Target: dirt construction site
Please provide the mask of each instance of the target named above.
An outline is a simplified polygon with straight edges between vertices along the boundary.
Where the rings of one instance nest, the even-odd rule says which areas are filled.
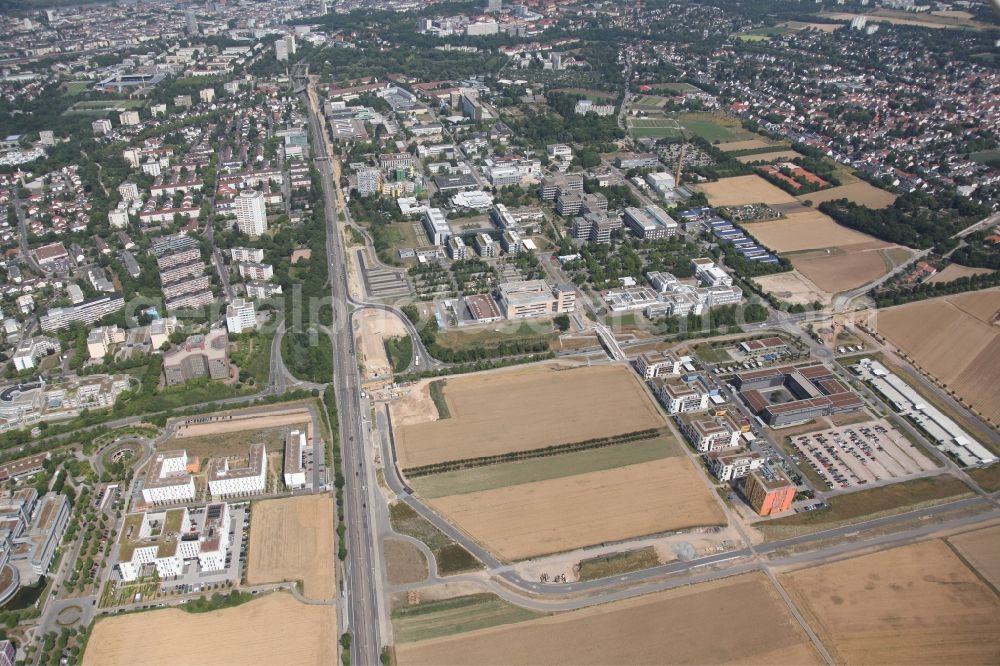
[[[786,203],[796,203],[796,199],[791,195],[757,175],[746,175],[726,178],[696,186],[697,189],[705,193],[711,206],[736,206],[754,203],[781,204]]]
[[[172,608],[97,619],[82,662],[86,666],[200,666],[206,664],[217,666],[272,666],[276,664],[294,664],[301,666],[333,664],[337,657],[336,608],[332,605],[308,605],[298,602],[289,593],[272,593],[236,607],[196,614]]]
[[[752,573],[534,620],[484,629],[461,635],[396,645],[397,660],[402,666],[421,665],[622,664],[682,663],[697,664],[820,664],[822,660],[775,590],[763,574]],[[708,636],[709,627],[719,628]]]
[[[443,400],[447,403],[448,418],[433,420],[439,412],[430,396],[430,381],[417,385],[406,398],[392,405],[392,416],[400,468],[405,469],[449,461],[537,449],[663,427],[666,421],[647,390],[627,365],[621,364],[587,367],[576,367],[558,363],[544,363],[535,365],[448,378],[443,387]]]
[[[275,428],[285,426],[306,425],[308,441],[312,442],[315,432],[310,411],[301,407],[297,408],[280,407],[263,410],[251,410],[191,417],[176,421],[174,438],[178,439],[217,435],[227,433]]]
[[[814,432],[792,435],[790,443],[797,456],[810,464],[832,489],[853,487],[886,479],[901,479],[923,471],[936,469],[934,463],[893,427],[883,420],[879,420]]]
[[[252,503],[247,575],[247,582],[251,585],[299,580],[303,581],[303,595],[311,599],[326,600],[334,598],[336,594],[334,575],[335,555],[333,524],[334,505],[332,496],[328,493],[260,501]]]
[[[1000,597],[943,540],[930,540],[820,566],[813,566],[779,576],[782,584],[837,664],[996,664],[1000,655]]]
[[[718,503],[688,457],[680,456],[566,477],[438,498],[428,502],[430,506],[502,559],[515,561],[541,555],[563,552],[586,546],[701,526],[727,524]]]
[[[358,318],[357,334],[360,343],[359,347],[363,356],[358,360],[364,367],[363,378],[368,379],[379,379],[391,376],[392,368],[386,353],[385,342],[389,339],[397,337],[404,337],[408,334],[405,325],[396,315],[381,310],[365,309]]]

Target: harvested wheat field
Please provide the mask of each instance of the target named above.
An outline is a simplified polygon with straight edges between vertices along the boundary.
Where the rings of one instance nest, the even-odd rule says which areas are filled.
[[[404,337],[408,335],[407,329],[401,320],[395,315],[386,311],[367,309],[362,312],[359,318],[359,329],[362,357],[360,361],[364,365],[366,378],[378,378],[391,374],[392,368],[385,349],[385,340],[396,337]]]
[[[288,593],[273,593],[236,607],[204,613],[188,613],[178,609],[168,609],[97,619],[83,658],[83,666],[179,666],[211,664],[215,666],[270,666],[274,664],[321,665],[333,663],[337,657],[336,611],[334,606],[301,604]]]
[[[822,664],[813,646],[764,575],[754,573],[686,587],[535,620],[501,626],[460,635],[395,646],[398,662],[403,666],[480,664],[487,665],[567,664],[588,665],[688,663],[693,664]],[[724,630],[714,632],[708,640],[705,627],[718,627],[720,618],[725,618]]]
[[[995,271],[988,268],[980,268],[968,267],[957,264],[950,264],[927,281],[932,284],[950,282],[959,278],[992,273]]]
[[[250,585],[275,582],[303,580],[303,595],[312,599],[330,599],[336,596],[334,576],[335,555],[333,529],[333,497],[327,493],[253,502],[251,514],[251,535],[249,544],[247,580]]]
[[[917,362],[927,372],[944,383],[978,411],[994,421],[1000,420],[1000,329],[994,322],[1000,307],[1000,291],[994,289],[932,299],[880,310],[878,316],[878,331]]]
[[[753,203],[791,203],[797,201],[794,197],[757,175],[748,175],[726,178],[713,182],[694,186],[705,193],[711,206],[724,206],[741,205]]]
[[[851,246],[886,247],[888,244],[862,233],[837,224],[833,219],[821,212],[806,209],[802,212],[791,213],[785,218],[777,220],[756,222],[745,225],[747,232],[751,234],[761,243],[779,253],[834,247],[846,249]]]
[[[990,527],[950,537],[948,539],[952,546],[957,549],[962,556],[970,564],[995,587],[1000,586],[1000,541],[1000,525]]]
[[[725,519],[714,496],[687,457],[673,457],[573,476],[445,497],[428,501],[431,506],[497,555],[509,561],[571,550],[586,546],[704,525],[725,524]]]
[[[773,162],[778,160],[787,161],[802,156],[797,151],[788,149],[789,150],[779,150],[772,152],[760,153],[738,156],[734,159],[745,164],[749,164],[757,162]]]
[[[967,567],[943,541],[932,540],[782,575],[787,590],[836,663],[857,664],[963,664],[996,663],[1000,660],[1000,598]]]
[[[787,272],[752,278],[764,291],[789,304],[809,304],[817,301],[824,304],[829,301],[831,295],[821,289],[796,270]]]
[[[722,142],[714,145],[717,149],[727,152],[732,152],[745,150],[765,148],[776,145],[781,145],[761,138],[741,140],[736,141]]]
[[[798,196],[799,201],[810,201],[814,207],[823,202],[839,199],[845,199],[875,209],[890,207],[896,201],[896,195],[876,187],[863,180],[858,181],[824,190]]]
[[[393,409],[394,428],[400,467],[405,469],[443,462],[520,451],[532,450],[558,444],[578,442],[664,426],[665,420],[649,393],[628,366],[623,364],[588,367],[570,367],[547,363],[501,371],[472,374],[447,379],[443,389],[450,418],[400,426]],[[423,408],[433,413],[435,408],[428,398]],[[410,397],[424,396],[422,391]]]
[[[888,271],[886,263],[879,249],[858,250],[854,251],[849,248],[845,248],[846,253],[829,253],[821,252],[798,255],[791,257],[792,264],[799,272],[827,293],[836,293],[860,286],[879,278]]]

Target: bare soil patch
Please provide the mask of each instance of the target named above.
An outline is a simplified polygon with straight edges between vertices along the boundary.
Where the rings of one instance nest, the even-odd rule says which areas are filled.
[[[916,361],[924,370],[948,386],[978,411],[995,422],[1000,419],[1000,328],[993,324],[1000,307],[1000,290],[991,290],[955,295],[908,304],[879,311],[878,331]]]
[[[863,180],[858,181],[824,190],[798,196],[801,201],[810,201],[813,206],[817,206],[822,202],[840,199],[846,199],[871,208],[885,208],[892,205],[896,199],[896,195],[876,187]]]
[[[85,666],[132,666],[136,664],[147,666],[200,666],[204,664],[219,666],[236,666],[290,664],[320,666],[334,662],[337,656],[336,610],[334,606],[302,604],[286,593],[273,593],[237,607],[193,615],[178,609],[166,609],[98,619],[82,659]]]
[[[422,581],[428,577],[428,564],[426,558],[421,550],[411,543],[398,539],[386,539],[384,543],[384,552],[386,559],[386,565],[388,582],[393,585],[398,585]]]
[[[568,368],[554,364],[541,364],[498,372],[490,372],[447,378],[444,393],[450,415],[448,419],[402,425],[397,417],[397,405],[392,406],[398,457],[403,469],[454,460],[536,449],[558,444],[578,442],[664,426],[665,420],[648,392],[627,365],[620,365]],[[423,410],[435,410],[428,394]]]
[[[247,577],[248,584],[303,580],[303,595],[313,599],[330,599],[336,595],[334,575],[335,556],[333,526],[334,501],[330,494],[311,495],[256,502],[252,505]]]
[[[887,663],[953,664],[996,663],[1000,653],[1000,598],[969,569],[943,541],[933,540],[785,574],[787,589],[837,663]]]
[[[688,457],[674,457],[579,475],[441,498],[429,501],[430,505],[490,550],[510,561],[592,545],[699,526],[725,524],[725,518],[717,502]]]
[[[754,203],[790,203],[796,201],[794,197],[757,175],[748,175],[721,179],[715,182],[702,184],[695,187],[706,194],[712,206],[730,206]]]
[[[762,289],[783,301],[792,304],[807,304],[817,301],[827,304],[831,295],[821,289],[798,271],[794,270],[788,272],[753,278]]]
[[[678,663],[705,664],[815,664],[822,663],[805,635],[765,576],[755,573],[678,589],[535,620],[486,629],[462,635],[398,645],[396,651],[400,665],[528,664],[579,665]],[[707,641],[704,628],[717,626],[720,618],[726,618],[725,630],[714,633]]]
[[[403,337],[408,334],[405,325],[396,315],[385,311],[368,309],[363,311],[359,318],[359,328],[362,357],[360,361],[364,366],[366,378],[380,378],[391,374],[392,368],[385,349],[385,341],[390,338],[397,337]]]

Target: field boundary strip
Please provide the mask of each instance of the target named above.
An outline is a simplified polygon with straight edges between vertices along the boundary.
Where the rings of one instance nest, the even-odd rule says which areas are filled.
[[[600,438],[571,443],[559,444],[532,450],[512,452],[497,455],[449,461],[407,469],[403,471],[407,477],[414,478],[440,473],[480,467],[576,452],[654,438],[660,435],[660,429],[647,429],[610,437]]]

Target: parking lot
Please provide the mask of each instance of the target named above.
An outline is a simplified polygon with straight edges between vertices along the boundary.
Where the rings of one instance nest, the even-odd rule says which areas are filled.
[[[883,420],[879,420],[792,436],[790,442],[797,463],[810,465],[831,489],[844,489],[882,480],[902,478],[935,468],[934,463],[929,459],[898,431]]]

